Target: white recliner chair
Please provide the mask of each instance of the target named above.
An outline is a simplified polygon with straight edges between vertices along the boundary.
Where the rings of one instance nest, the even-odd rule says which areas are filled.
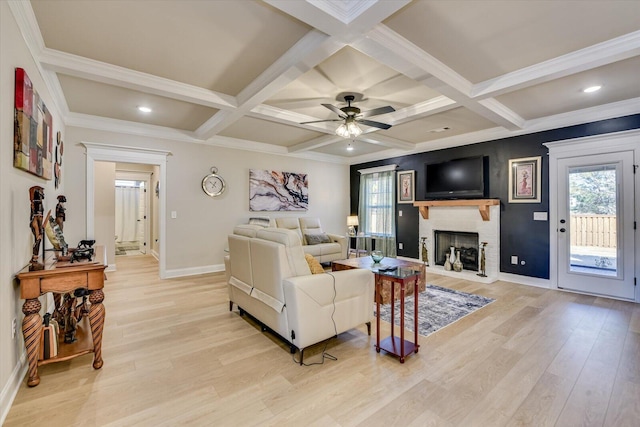
[[[246,312],[259,321],[264,329],[268,328],[290,344],[292,353],[299,349],[301,365],[305,348],[366,323],[369,335],[371,321],[373,317],[374,275],[369,270],[358,269],[320,274],[312,274],[306,261],[299,236],[294,231],[280,228],[251,229],[237,226],[233,234],[228,237],[229,253],[225,261],[231,311],[234,303],[238,306],[241,315]]]

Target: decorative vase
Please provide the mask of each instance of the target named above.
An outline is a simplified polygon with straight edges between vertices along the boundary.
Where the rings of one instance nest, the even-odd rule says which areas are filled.
[[[377,264],[381,262],[384,258],[383,252],[378,250],[374,250],[373,252],[372,250],[371,256],[372,260]]]
[[[461,272],[463,269],[463,265],[460,259],[460,251],[457,251],[457,254],[455,262],[453,264],[453,270],[457,272]]]
[[[449,260],[452,266],[455,262],[456,258],[455,251],[455,247],[451,246],[453,247],[450,247],[450,251]]]
[[[448,254],[445,258],[444,269],[447,271],[451,271],[452,269],[452,265],[449,259],[449,258]]]

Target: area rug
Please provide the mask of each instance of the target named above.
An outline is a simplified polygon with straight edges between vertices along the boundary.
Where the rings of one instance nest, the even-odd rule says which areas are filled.
[[[419,294],[419,309],[418,323],[419,335],[426,336],[495,301],[494,299],[489,298],[478,295],[466,293],[432,285],[428,285],[425,291]],[[405,301],[405,329],[414,331],[414,302],[413,297],[407,297]],[[381,319],[389,322],[391,310],[390,304],[380,305]],[[395,306],[395,324],[400,325],[400,303],[396,299]]]

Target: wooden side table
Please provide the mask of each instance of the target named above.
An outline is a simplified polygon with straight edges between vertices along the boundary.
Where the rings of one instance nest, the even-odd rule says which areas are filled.
[[[40,381],[37,370],[40,365],[67,360],[89,353],[94,352],[93,367],[99,370],[103,364],[101,353],[102,337],[105,318],[105,309],[102,303],[104,299],[103,291],[106,265],[100,261],[104,255],[104,250],[103,246],[97,246],[93,261],[84,260],[72,263],[56,263],[54,252],[47,252],[43,270],[35,271],[29,271],[28,265],[16,275],[20,284],[21,292],[21,298],[25,300],[22,310],[25,315],[22,324],[22,328],[28,360],[28,386],[33,387],[38,385]],[[69,293],[79,288],[89,289],[89,302],[91,303],[87,320],[86,315],[77,326],[76,341],[70,344],[65,344],[59,336],[58,354],[55,358],[44,360],[39,360],[40,335],[42,327],[42,319],[39,313],[41,306],[38,297],[49,292],[58,293]]]
[[[376,295],[380,294],[382,281],[387,280],[391,282],[391,294],[392,298],[391,303],[391,335],[380,342],[380,298],[376,298],[376,351],[379,353],[381,349],[389,353],[399,357],[400,363],[404,363],[405,357],[413,353],[418,353],[419,348],[418,339],[418,281],[420,276],[420,272],[407,268],[400,267],[396,270],[389,272],[379,272],[375,274],[376,288]],[[404,307],[406,286],[411,284],[413,282],[414,304],[414,342],[405,340],[405,311]],[[395,288],[396,284],[400,286],[400,337],[395,337]]]

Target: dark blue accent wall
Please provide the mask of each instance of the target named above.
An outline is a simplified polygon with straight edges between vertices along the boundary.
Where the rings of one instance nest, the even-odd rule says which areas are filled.
[[[357,170],[390,164],[398,164],[397,170],[415,170],[415,200],[424,200],[425,187],[424,164],[483,154],[488,165],[488,191],[487,198],[500,199],[501,218],[500,222],[500,271],[504,272],[545,279],[549,279],[550,225],[549,221],[533,221],[533,212],[549,212],[549,168],[548,149],[542,144],[549,142],[615,132],[640,128],[640,114],[623,117],[481,143],[352,165],[350,170],[351,192],[351,213],[355,215],[358,211],[359,181],[360,177]],[[542,155],[542,192],[541,203],[508,203],[508,163],[509,159]],[[396,209],[404,212],[401,218],[396,210],[397,231],[397,241],[403,243],[404,249],[398,251],[398,255],[419,259],[419,234],[419,210],[410,204],[399,204]],[[510,261],[511,255],[517,255],[519,259],[526,261],[525,265],[512,265]]]

